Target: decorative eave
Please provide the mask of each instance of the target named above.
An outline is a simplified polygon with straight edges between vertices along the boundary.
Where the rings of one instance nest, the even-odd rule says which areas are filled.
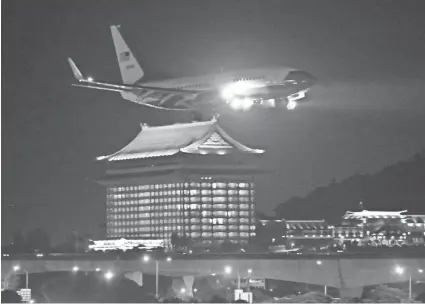
[[[261,154],[265,152],[264,150],[250,148],[238,142],[229,135],[219,126],[216,117],[211,120],[206,122],[197,122],[156,127],[150,127],[142,126],[142,129],[136,137],[128,144],[123,148],[115,153],[109,155],[97,157],[97,160],[115,161],[141,159],[174,155],[180,152],[192,154],[217,154],[221,155],[226,154],[235,149],[242,153],[257,154]]]
[[[373,218],[403,218],[407,216],[406,214],[402,214],[407,212],[407,210],[397,211],[373,211],[363,210],[359,212],[355,212],[347,211],[343,218],[346,219],[354,219]]]

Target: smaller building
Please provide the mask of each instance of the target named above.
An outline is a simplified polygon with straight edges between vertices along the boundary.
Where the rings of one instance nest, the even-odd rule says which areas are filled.
[[[280,219],[278,220],[261,220],[261,223],[264,228],[263,234],[266,235],[269,240],[270,247],[276,250],[283,248],[287,249],[300,248],[318,248],[325,247],[333,242],[334,239],[333,234],[333,227],[327,224],[325,220],[288,220]]]
[[[276,250],[282,248],[288,249],[297,248],[314,249],[325,248],[332,244],[363,246],[367,247],[371,246],[375,247],[382,246],[398,246],[425,245],[425,215],[411,215],[407,214],[407,210],[397,211],[375,211],[363,210],[357,212],[347,211],[341,220],[341,224],[335,227],[327,224],[325,220],[261,220],[261,223],[265,230],[262,235],[267,236],[267,241],[271,249]]]
[[[361,246],[395,246],[423,244],[425,233],[425,227],[423,223],[424,215],[407,215],[407,210],[397,211],[375,211],[363,210],[358,212],[347,211],[342,220],[341,226],[334,229],[335,233],[335,240],[341,244],[355,243]]]

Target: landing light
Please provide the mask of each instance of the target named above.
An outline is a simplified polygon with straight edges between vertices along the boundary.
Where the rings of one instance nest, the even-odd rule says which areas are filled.
[[[287,105],[287,109],[290,110],[294,110],[297,106],[297,102],[292,100],[291,100],[289,101],[288,101]]]
[[[247,95],[247,92],[253,88],[257,88],[262,86],[257,83],[249,82],[237,82],[235,83],[231,83],[227,85],[221,89],[221,95],[223,99],[228,100],[234,98],[235,96],[242,95]]]
[[[254,104],[254,103],[253,99],[249,98],[234,98],[230,100],[230,106],[235,110],[249,110]]]
[[[95,80],[91,77],[88,77],[87,80],[88,82],[92,82]]]

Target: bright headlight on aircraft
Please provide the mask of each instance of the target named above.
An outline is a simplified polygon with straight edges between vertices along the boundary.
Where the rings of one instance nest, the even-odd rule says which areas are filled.
[[[290,110],[294,110],[296,108],[297,104],[297,102],[293,100],[289,100],[291,101],[288,101],[287,105],[287,109]]]
[[[254,102],[251,98],[233,98],[230,102],[230,106],[235,110],[248,110],[253,106]]]
[[[222,98],[226,100],[232,99],[236,96],[241,96],[248,95],[249,90],[263,86],[259,84],[254,82],[249,82],[243,81],[245,82],[241,82],[231,83],[222,88],[221,93]]]
[[[91,77],[88,77],[87,80],[88,82],[92,82],[95,80]]]

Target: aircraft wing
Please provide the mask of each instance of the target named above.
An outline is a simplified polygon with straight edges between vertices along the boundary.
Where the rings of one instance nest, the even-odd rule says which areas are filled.
[[[86,78],[84,77],[71,58],[68,58],[68,61],[75,77],[79,83],[77,84],[73,84],[74,86],[91,88],[93,89],[113,91],[120,92],[129,92],[148,91],[152,91],[171,94],[176,95],[197,95],[203,91],[188,90],[182,89],[168,88],[139,85],[118,84],[116,83],[94,81],[91,77]]]

